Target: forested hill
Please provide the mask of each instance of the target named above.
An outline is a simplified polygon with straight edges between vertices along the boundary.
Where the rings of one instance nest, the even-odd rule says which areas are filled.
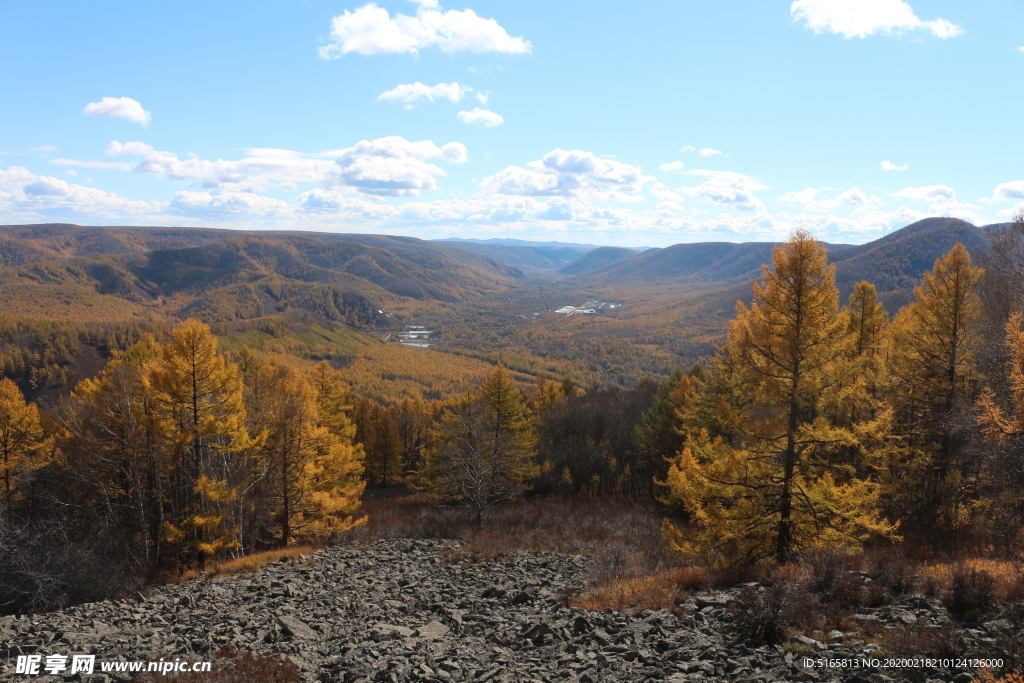
[[[637,254],[636,250],[620,247],[601,247],[588,252],[562,268],[559,273],[571,275],[582,273],[603,267],[631,257]]]
[[[57,319],[84,317],[96,321],[119,321],[155,311],[178,316],[193,315],[209,322],[249,319],[290,309],[305,309],[339,322],[371,329],[387,321],[381,310],[396,297],[450,302],[499,292],[523,276],[519,270],[501,262],[448,245],[404,237],[261,231],[236,231],[193,228],[82,227],[64,224],[0,226],[0,304],[7,310],[34,317]]]
[[[588,252],[591,248],[582,246],[568,245],[521,245],[455,241],[457,240],[445,240],[433,243],[447,244],[469,252],[484,255],[525,271],[548,271],[557,270],[573,262]]]
[[[922,273],[933,266],[935,259],[943,255],[957,242],[962,242],[972,253],[986,247],[985,229],[955,218],[927,218],[864,245],[828,245],[830,261],[836,265],[837,280],[844,302],[855,283],[864,280],[874,283],[888,306],[897,307],[906,301]],[[620,287],[655,285],[674,285],[685,291],[710,291],[760,278],[762,264],[770,263],[774,244],[765,242],[738,243],[709,242],[677,245],[661,249],[652,249],[603,267],[573,276],[571,281],[581,286]]]

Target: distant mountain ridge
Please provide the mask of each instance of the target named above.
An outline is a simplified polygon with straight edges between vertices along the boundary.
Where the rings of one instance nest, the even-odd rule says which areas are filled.
[[[945,254],[958,241],[972,251],[987,248],[986,230],[994,226],[980,228],[956,218],[926,218],[864,245],[827,244],[829,262],[836,264],[836,279],[844,302],[856,282],[866,280],[876,285],[883,301],[893,310],[910,299],[913,287],[924,272],[933,267],[935,259]],[[734,243],[724,242],[709,242],[675,245],[660,249],[652,249],[598,268],[570,276],[569,281],[581,287],[640,287],[653,285],[678,287],[682,291],[695,292],[717,290],[759,279],[762,264],[770,264],[775,243],[761,242]]]
[[[497,260],[444,244],[436,244],[410,237],[182,228],[82,227],[66,223],[20,226],[0,226],[0,302],[12,315],[22,311],[38,314],[47,299],[58,316],[60,307],[54,292],[75,293],[67,304],[83,314],[109,309],[115,318],[159,306],[173,315],[195,315],[209,322],[247,319],[291,309],[306,309],[332,320],[366,328],[389,324],[381,303],[397,297],[454,302],[500,291],[522,277],[521,271]]]
[[[637,254],[636,250],[620,247],[600,247],[584,254],[558,271],[562,274],[571,275],[578,274],[601,268],[631,257]]]

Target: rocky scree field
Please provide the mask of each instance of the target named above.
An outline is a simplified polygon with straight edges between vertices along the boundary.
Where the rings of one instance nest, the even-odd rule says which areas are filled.
[[[737,635],[736,623],[751,605],[767,604],[771,589],[754,584],[692,595],[677,611],[595,611],[567,608],[568,597],[584,589],[588,558],[578,555],[520,553],[467,564],[459,563],[458,543],[435,540],[387,540],[328,548],[292,562],[277,562],[259,573],[158,587],[133,599],[87,604],[51,613],[0,618],[0,657],[7,657],[0,680],[64,681],[63,677],[15,675],[14,658],[23,653],[96,653],[99,659],[143,660],[169,655],[208,654],[228,645],[256,652],[280,652],[296,664],[305,680],[351,683],[425,681],[527,682],[676,681],[840,681],[872,683],[897,680],[967,683],[976,677],[964,668],[807,668],[804,659],[882,658],[888,654],[855,633],[831,632],[826,642],[791,634],[783,645],[761,645]],[[938,631],[952,623],[939,601],[916,594],[881,608],[865,609],[852,617],[877,632],[910,625]],[[966,647],[1018,627],[1003,619],[958,632]],[[94,674],[83,681],[131,681],[129,674]]]

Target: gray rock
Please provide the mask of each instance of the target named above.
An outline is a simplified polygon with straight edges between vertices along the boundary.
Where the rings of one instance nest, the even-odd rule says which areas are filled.
[[[449,633],[450,629],[442,623],[436,621],[432,621],[427,624],[417,629],[415,633],[418,637],[430,639],[434,639],[441,638]]]
[[[280,616],[277,620],[286,635],[299,639],[310,640],[316,640],[319,636],[314,630],[301,621],[293,617],[285,616]]]

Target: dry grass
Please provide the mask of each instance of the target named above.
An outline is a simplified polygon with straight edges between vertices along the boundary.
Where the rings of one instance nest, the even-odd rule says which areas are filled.
[[[1024,598],[1024,575],[1019,562],[998,559],[976,558],[934,564],[923,567],[919,571],[925,592],[933,595],[951,591],[956,575],[965,571],[988,574],[994,580],[993,591],[995,596],[1002,600],[1015,601]]]
[[[585,594],[569,600],[569,606],[590,610],[599,611],[607,609],[622,610],[628,609],[637,611],[665,609],[681,614],[681,606],[689,596],[689,591],[677,582],[677,570],[653,575],[614,581],[594,586]]]
[[[302,545],[265,551],[225,561],[207,564],[204,570],[192,569],[188,570],[173,578],[173,583],[182,583],[201,576],[212,578],[231,576],[242,573],[259,571],[272,562],[285,561],[295,564],[295,559],[315,552],[318,548],[312,546]]]

